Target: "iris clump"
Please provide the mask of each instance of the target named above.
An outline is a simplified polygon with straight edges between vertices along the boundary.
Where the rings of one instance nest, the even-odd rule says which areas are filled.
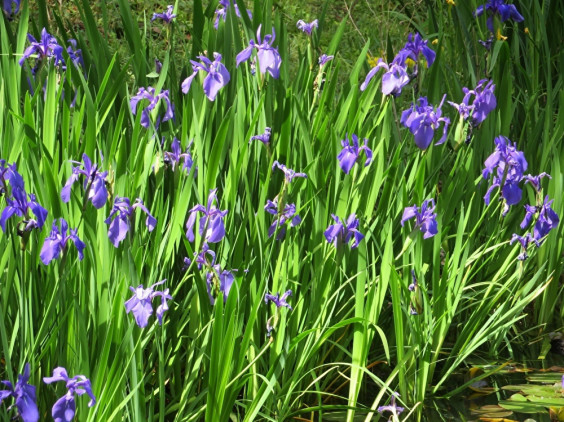
[[[203,91],[210,101],[214,101],[220,89],[224,87],[230,80],[230,75],[227,69],[221,62],[222,57],[220,53],[213,52],[214,60],[212,61],[204,56],[197,56],[201,63],[191,60],[193,72],[189,77],[184,80],[181,86],[183,94],[187,94],[196,75],[201,71],[207,73],[207,74],[203,82]]]
[[[484,196],[484,200],[487,206],[489,204],[492,191],[497,187],[501,188],[501,193],[505,203],[503,215],[506,215],[511,205],[515,205],[521,201],[522,195],[522,190],[519,184],[523,178],[528,165],[523,152],[516,149],[516,144],[511,142],[509,139],[503,136],[499,136],[495,138],[496,150],[485,160],[485,167],[482,173],[484,179],[488,179],[491,173],[493,177],[492,183]]]
[[[337,158],[339,162],[339,165],[344,172],[348,174],[359,157],[361,152],[363,151],[366,157],[364,164],[365,167],[371,163],[373,154],[371,149],[367,145],[368,139],[364,138],[364,146],[359,146],[358,136],[355,134],[352,135],[352,146],[347,136],[341,143],[343,150],[338,154]]]
[[[381,68],[387,70],[382,77],[382,93],[385,95],[392,95],[396,97],[400,95],[402,90],[417,74],[418,69],[417,65],[420,55],[424,56],[428,68],[432,65],[437,54],[427,45],[427,40],[423,40],[418,32],[414,36],[410,33],[408,36],[408,40],[404,46],[389,64],[380,58],[375,67],[372,68],[361,85],[359,90],[364,91],[372,79]],[[411,59],[415,64],[413,74],[409,76],[408,72],[407,59]]]
[[[278,198],[277,196],[274,201],[268,200],[264,210],[277,217],[268,229],[268,236],[270,237],[275,233],[278,228],[280,228],[276,237],[277,241],[283,239],[286,233],[286,222],[290,220],[290,227],[295,227],[301,223],[301,218],[297,213],[295,204],[285,204],[282,211],[279,209]]]
[[[0,391],[0,406],[6,398],[13,397],[15,400],[15,405],[19,415],[24,422],[37,422],[39,419],[39,413],[37,405],[36,392],[36,387],[28,383],[30,376],[30,367],[29,363],[26,363],[23,374],[19,375],[15,386],[8,380],[0,381],[8,388]],[[9,411],[13,406],[12,404],[7,410]]]
[[[333,243],[336,248],[342,244],[348,244],[352,239],[351,249],[357,248],[360,242],[365,237],[358,229],[360,223],[353,212],[346,220],[341,221],[339,217],[331,213],[331,215],[336,224],[328,226],[324,233],[325,238],[329,243]]]
[[[133,115],[136,115],[138,103],[143,100],[148,100],[149,102],[142,110],[140,123],[142,127],[149,128],[151,120],[150,118],[150,114],[157,106],[161,100],[165,103],[165,112],[163,116],[159,116],[154,126],[158,128],[161,122],[164,122],[174,118],[174,107],[171,102],[169,96],[169,90],[164,90],[157,94],[155,88],[151,87],[146,88],[140,87],[137,94],[131,97],[130,104],[131,110]]]
[[[32,73],[35,75],[41,63],[45,60],[52,60],[55,66],[64,66],[65,62],[62,55],[63,51],[63,47],[58,42],[55,37],[48,33],[43,27],[40,40],[38,41],[29,33],[27,37],[31,45],[27,47],[19,61],[19,65],[23,66],[24,62],[29,58],[35,57],[36,59],[35,65],[32,68]]]
[[[173,13],[174,6],[172,5],[168,5],[166,11],[161,13],[153,13],[153,15],[151,21],[153,21],[157,19],[161,19],[166,24],[170,24],[172,21],[177,15]]]
[[[257,42],[251,39],[248,47],[241,51],[236,58],[236,63],[237,67],[242,63],[250,59],[253,51],[255,48],[257,51],[257,57],[261,74],[269,73],[273,78],[278,79],[280,75],[280,68],[282,60],[277,48],[271,47],[275,39],[275,32],[273,27],[272,30],[272,34],[268,34],[264,36],[264,39],[261,39],[261,29],[262,25],[259,25],[257,32]]]
[[[496,108],[497,104],[496,98],[494,93],[495,85],[492,80],[482,79],[478,84],[474,90],[470,90],[464,86],[463,91],[464,95],[462,103],[458,104],[448,101],[449,104],[456,108],[463,120],[470,118],[473,126],[477,126],[485,120],[488,114]],[[472,104],[469,103],[473,97]]]
[[[227,12],[230,7],[233,7],[235,13],[238,18],[241,18],[240,10],[236,2],[232,2],[232,0],[220,0],[219,5],[223,7],[215,10],[215,14],[216,18],[214,22],[214,28],[217,30],[219,26],[220,20],[222,20],[225,22],[227,16]],[[250,10],[247,10],[247,12],[249,19],[252,19],[252,14]]]
[[[313,30],[314,29],[318,27],[318,20],[316,19],[311,22],[312,23],[307,23],[304,21],[300,19],[297,23],[297,28],[304,32],[305,33],[310,36]]]
[[[49,384],[56,382],[62,381],[66,383],[67,393],[58,400],[52,407],[52,416],[55,422],[69,422],[74,418],[76,411],[75,395],[81,395],[86,394],[91,398],[87,407],[93,407],[96,402],[92,389],[90,380],[83,375],[77,375],[71,378],[69,377],[65,368],[58,367],[53,370],[53,377],[43,377],[44,383]]]
[[[108,236],[113,245],[116,247],[125,239],[130,228],[131,221],[135,209],[141,209],[147,216],[145,224],[149,231],[150,232],[156,227],[157,221],[150,213],[141,199],[137,198],[134,204],[132,206],[128,197],[116,197],[114,203],[111,213],[104,222],[109,225]]]
[[[405,222],[415,217],[416,221],[414,229],[418,229],[425,234],[422,238],[426,239],[432,237],[438,233],[438,229],[436,220],[435,205],[434,199],[428,199],[423,202],[420,209],[416,205],[405,208],[402,216],[401,223],[402,227],[404,226]]]
[[[195,240],[193,228],[196,222],[197,213],[201,212],[205,215],[199,219],[199,232],[201,236],[203,236],[205,242],[216,243],[220,241],[225,235],[224,217],[228,214],[228,210],[221,211],[213,204],[214,200],[217,202],[216,189],[212,189],[208,195],[207,206],[205,207],[199,204],[192,208],[189,212],[190,215],[186,224],[186,236],[191,243]]]
[[[83,260],[83,251],[86,246],[78,236],[76,229],[70,229],[70,234],[68,224],[63,218],[59,218],[59,225],[56,224],[56,220],[53,221],[52,229],[50,234],[45,240],[40,253],[40,258],[44,265],[48,265],[53,259],[57,259],[66,249],[67,244],[69,240],[72,240],[78,252],[79,260]]]
[[[515,5],[511,4],[506,4],[504,0],[487,0],[486,4],[478,6],[474,13],[475,18],[487,13],[488,14],[487,23],[488,28],[493,34],[494,30],[493,19],[498,14],[502,22],[512,19],[516,22],[520,22],[524,21],[524,17],[519,13]]]
[[[80,176],[84,176],[83,187],[86,193],[86,197],[92,204],[95,208],[99,209],[103,207],[107,201],[108,193],[106,187],[106,178],[109,172],[99,172],[97,164],[93,164],[87,154],[82,154],[83,164],[72,160],[71,162],[79,165],[72,168],[72,174],[65,184],[61,192],[61,198],[65,204],[70,201],[70,196],[72,185],[79,180]]]
[[[173,299],[169,293],[169,289],[167,288],[163,291],[155,291],[154,288],[159,285],[163,284],[166,280],[162,280],[145,289],[141,284],[137,288],[129,287],[134,294],[130,299],[125,302],[126,313],[132,312],[136,322],[139,327],[142,328],[147,327],[149,319],[153,313],[152,300],[156,297],[161,297],[161,304],[157,307],[156,314],[159,324],[162,325],[163,313],[169,309],[167,301]]]
[[[415,143],[417,147],[423,150],[429,147],[433,139],[435,130],[439,128],[440,124],[443,124],[443,133],[441,139],[434,145],[440,145],[446,141],[448,128],[450,124],[450,119],[446,117],[442,117],[442,112],[441,108],[446,97],[445,93],[440,104],[436,108],[429,104],[426,97],[420,97],[417,106],[414,102],[411,108],[403,111],[399,122],[409,129],[414,136]]]

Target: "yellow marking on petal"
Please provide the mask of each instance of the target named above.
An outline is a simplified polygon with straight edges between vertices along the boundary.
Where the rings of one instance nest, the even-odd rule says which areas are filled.
[[[410,68],[411,68],[415,66],[415,61],[408,57],[407,59],[406,57],[405,64]]]
[[[501,40],[503,41],[507,40],[507,37],[502,34],[500,29],[498,29],[497,32],[496,36],[497,40]]]

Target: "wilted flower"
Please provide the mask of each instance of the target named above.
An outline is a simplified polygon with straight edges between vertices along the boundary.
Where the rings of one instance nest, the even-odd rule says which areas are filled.
[[[150,125],[150,112],[156,108],[160,100],[163,100],[165,104],[165,112],[163,117],[159,116],[155,125],[156,129],[159,127],[161,122],[164,122],[174,118],[174,106],[171,104],[168,90],[162,90],[159,94],[155,94],[155,88],[151,87],[145,88],[141,87],[135,96],[131,97],[130,101],[130,105],[133,115],[136,115],[138,102],[144,100],[148,100],[149,104],[142,110],[140,125],[148,129]]]
[[[473,91],[465,87],[463,89],[464,95],[462,103],[458,104],[448,101],[449,104],[456,108],[463,119],[466,120],[471,114],[472,120],[472,125],[476,126],[483,122],[489,113],[494,110],[497,104],[494,92],[495,86],[491,80],[482,79]],[[474,96],[472,103],[470,105],[470,99]]]
[[[273,223],[271,225],[268,230],[268,236],[271,237],[275,232],[278,227],[280,227],[276,239],[280,240],[284,238],[286,231],[286,222],[290,220],[290,227],[295,227],[301,223],[301,218],[297,213],[295,204],[285,204],[283,212],[278,209],[278,198],[276,197],[274,201],[268,200],[264,210],[271,214],[277,216]]]
[[[110,214],[104,222],[110,225],[108,231],[108,236],[113,245],[116,247],[124,240],[130,228],[130,221],[133,217],[133,212],[137,207],[147,214],[146,222],[145,223],[150,233],[156,227],[157,221],[150,213],[148,209],[144,205],[142,200],[138,198],[134,204],[130,206],[130,202],[129,198],[123,197],[115,197],[114,205]]]
[[[540,245],[539,241],[533,238],[533,237],[529,232],[524,236],[520,236],[516,234],[513,234],[509,244],[512,245],[517,240],[521,245],[522,249],[522,253],[518,257],[517,259],[522,261],[528,258],[527,250],[529,244],[534,242],[538,248]]]
[[[514,205],[520,202],[522,195],[522,191],[519,183],[522,179],[528,165],[523,152],[516,150],[516,145],[503,136],[499,136],[495,138],[496,150],[485,160],[485,167],[481,174],[486,180],[492,172],[494,175],[492,184],[484,196],[484,200],[487,206],[490,201],[490,195],[494,188],[501,187],[501,193],[506,202],[504,212],[504,216],[509,210],[509,206]],[[500,185],[503,181],[503,186]]]
[[[257,32],[257,42],[250,39],[249,46],[239,53],[236,58],[237,68],[241,63],[250,59],[253,49],[257,49],[257,56],[259,63],[259,69],[262,74],[270,73],[273,78],[278,79],[280,72],[281,58],[277,48],[273,48],[272,44],[275,38],[274,27],[272,30],[272,34],[265,35],[261,41],[261,25],[259,25]]]
[[[141,284],[137,288],[129,287],[134,294],[130,299],[125,302],[126,313],[132,312],[139,327],[143,328],[147,326],[150,317],[153,313],[152,300],[159,295],[161,299],[161,303],[157,308],[156,315],[160,325],[162,325],[162,319],[164,312],[169,309],[167,302],[167,300],[172,300],[172,296],[170,296],[168,288],[163,291],[154,291],[155,286],[162,285],[167,279],[158,282],[145,289]]]
[[[509,19],[512,19],[517,22],[521,22],[524,21],[524,17],[521,15],[513,4],[505,4],[505,0],[487,0],[487,4],[478,6],[474,14],[475,18],[481,16],[484,12],[488,12],[487,26],[490,31],[494,33],[493,20],[493,16],[497,14],[500,16],[502,23]]]
[[[363,91],[366,89],[368,84],[380,69],[385,69],[386,71],[382,77],[382,93],[385,95],[392,95],[396,97],[400,95],[402,88],[410,82],[409,76],[407,73],[407,69],[400,55],[397,55],[389,65],[381,59],[379,59],[375,67],[373,67],[367,75],[364,82],[360,85],[360,90]]]
[[[75,394],[80,395],[87,394],[91,399],[88,404],[89,407],[93,407],[96,402],[92,389],[90,380],[83,375],[77,375],[72,378],[68,377],[66,369],[62,367],[58,367],[53,370],[53,377],[44,377],[43,380],[46,384],[62,381],[66,383],[67,393],[56,402],[52,409],[52,416],[55,422],[69,422],[74,418],[76,410]]]
[[[65,251],[68,241],[72,240],[78,252],[79,260],[83,260],[83,251],[86,245],[79,239],[76,229],[71,229],[69,234],[67,234],[68,230],[68,223],[62,218],[60,218],[58,227],[55,219],[53,222],[52,229],[50,235],[45,240],[40,253],[40,258],[44,265],[48,265],[53,259],[57,259],[61,253]]]
[[[366,158],[364,165],[365,167],[369,165],[372,160],[372,151],[367,145],[368,139],[364,137],[364,145],[361,147],[359,147],[359,143],[357,135],[353,133],[352,138],[352,146],[347,136],[344,140],[340,141],[344,149],[338,154],[337,158],[340,166],[345,173],[348,174],[352,168],[359,156],[362,150],[364,151]]]
[[[306,22],[300,19],[297,23],[297,28],[304,32],[308,35],[312,35],[311,34],[313,30],[314,29],[318,27],[318,20],[316,19],[314,20],[310,23],[306,23]]]
[[[4,159],[0,159],[0,195],[6,194],[8,190],[6,182],[9,181],[13,190],[15,186],[15,188],[24,189],[24,182],[22,177],[17,171],[17,167],[16,163],[10,164],[6,166],[6,162]]]
[[[273,172],[276,167],[277,167],[284,172],[285,176],[285,183],[288,184],[295,178],[298,177],[308,178],[306,174],[301,172],[297,173],[293,170],[288,168],[283,164],[279,163],[278,161],[274,161],[272,168]]]
[[[219,9],[216,9],[215,13],[216,17],[214,24],[214,28],[218,30],[220,19],[225,22],[227,14],[227,11],[229,7],[233,6],[235,13],[237,17],[241,18],[241,14],[236,1],[232,4],[231,0],[219,0],[219,4],[223,7]],[[247,10],[247,12],[249,19],[252,19],[252,14],[250,10]]]
[[[383,414],[383,412],[387,411],[391,412],[391,414],[390,418],[396,418],[405,410],[403,407],[399,406],[396,405],[396,397],[400,397],[398,393],[395,392],[391,395],[390,404],[385,406],[381,406],[377,408],[378,413]]]
[[[55,66],[62,65],[63,67],[65,63],[62,55],[63,47],[58,44],[58,41],[43,28],[41,34],[41,38],[39,42],[30,34],[28,34],[28,39],[30,43],[30,47],[27,47],[19,61],[19,65],[22,66],[26,59],[31,57],[37,54],[35,66],[31,70],[34,75],[44,58],[53,59]]]
[[[419,228],[424,234],[423,238],[426,239],[435,235],[438,233],[437,223],[436,221],[435,204],[434,199],[428,199],[423,202],[420,213],[417,206],[406,207],[401,220],[402,228],[406,221],[415,217],[416,219],[415,228]]]
[[[446,97],[445,93],[439,106],[435,108],[431,105],[429,105],[426,97],[419,98],[419,105],[412,104],[411,108],[403,111],[400,121],[405,127],[407,127],[414,136],[415,144],[421,149],[427,149],[433,140],[434,132],[443,122],[443,134],[441,138],[435,145],[440,145],[446,141],[448,128],[450,124],[450,120],[446,117],[441,117],[442,112],[441,108]]]
[[[192,82],[199,71],[208,72],[203,82],[203,89],[205,94],[209,100],[214,101],[219,90],[227,84],[230,80],[230,75],[227,69],[221,62],[221,54],[214,52],[214,60],[213,62],[204,56],[198,56],[200,63],[191,60],[193,74],[184,80],[182,84],[182,91],[185,95],[189,90]]]
[[[30,377],[30,367],[29,363],[26,363],[23,374],[19,375],[15,386],[15,388],[9,380],[0,381],[7,387],[7,390],[0,390],[0,404],[6,399],[11,396],[15,398],[15,405],[18,409],[18,413],[24,422],[37,422],[39,419],[39,413],[36,402],[36,387],[27,383]],[[13,407],[9,406],[8,411]]]
[[[549,200],[549,196],[545,196],[543,204],[538,206],[525,205],[526,214],[520,226],[523,229],[529,226],[534,216],[538,214],[538,217],[534,226],[533,233],[534,240],[542,243],[545,237],[550,231],[558,226],[559,222],[559,218],[555,211],[551,207],[553,200]]]
[[[72,161],[71,162],[79,165],[72,168],[72,174],[67,181],[61,192],[61,197],[64,203],[70,202],[70,196],[72,185],[79,179],[80,175],[86,176],[84,178],[83,187],[87,194],[87,198],[91,201],[93,206],[98,209],[102,208],[105,204],[107,200],[108,194],[105,183],[108,172],[99,172],[97,164],[93,164],[89,157],[85,154],[82,155],[83,163]]]
[[[253,140],[258,140],[262,142],[263,144],[268,145],[270,144],[271,129],[270,127],[266,127],[264,133],[259,135],[252,136],[249,141],[249,145]]]
[[[235,278],[232,272],[227,270],[222,270],[219,264],[216,264],[209,267],[206,275],[207,289],[211,305],[215,305],[215,299],[221,292],[223,295],[223,300],[225,304]]]
[[[341,221],[335,214],[330,214],[336,223],[328,227],[324,233],[324,235],[329,243],[333,243],[336,248],[341,244],[348,244],[351,239],[354,239],[351,245],[351,249],[357,248],[360,242],[365,237],[358,229],[360,223],[353,212],[346,221]]]
[[[424,56],[427,63],[427,67],[431,66],[435,60],[436,54],[432,49],[427,46],[428,41],[422,39],[421,35],[417,32],[414,37],[411,33],[408,36],[408,41],[398,54],[402,59],[402,63],[405,64],[408,57],[416,63],[418,62],[418,58],[421,53]]]
[[[334,59],[334,57],[335,56],[331,55],[322,54],[319,58],[318,62],[320,66],[324,66],[327,62]]]
[[[199,204],[194,207],[189,211],[190,215],[187,221],[186,226],[187,231],[186,236],[191,243],[195,239],[193,231],[193,228],[196,221],[197,213],[201,211],[204,215],[199,221],[199,234],[204,237],[205,242],[215,243],[220,241],[225,235],[225,230],[223,218],[227,215],[228,210],[221,211],[213,204],[214,198],[217,202],[217,197],[216,195],[217,189],[212,189],[209,194],[207,204],[207,208]]]
[[[177,15],[173,13],[174,6],[172,5],[168,5],[166,11],[162,13],[154,13],[152,17],[151,21],[154,21],[156,19],[161,19],[167,24],[171,23],[172,21]]]
[[[172,170],[174,171],[177,164],[179,164],[181,159],[184,159],[184,162],[181,168],[189,173],[193,165],[193,160],[191,155],[189,151],[192,144],[191,141],[183,154],[182,152],[180,142],[175,137],[171,145],[172,152],[164,152],[164,163],[171,166]],[[194,177],[196,177],[197,169],[195,169],[194,173]]]
[[[275,304],[277,308],[283,307],[287,307],[288,309],[293,310],[292,309],[291,305],[287,303],[287,298],[293,295],[291,290],[287,290],[281,297],[279,292],[275,296],[267,293],[265,296],[265,304],[268,304],[269,301],[271,301]]]
[[[6,229],[5,225],[8,219],[15,215],[25,218],[21,223],[24,225],[23,231],[29,231],[34,228],[42,228],[45,222],[48,213],[47,210],[37,203],[36,198],[34,194],[27,194],[23,188],[23,180],[22,182],[22,186],[12,186],[12,198],[6,198],[7,204],[0,217],[0,225],[5,233]],[[30,210],[36,217],[36,219],[30,219],[28,216]]]

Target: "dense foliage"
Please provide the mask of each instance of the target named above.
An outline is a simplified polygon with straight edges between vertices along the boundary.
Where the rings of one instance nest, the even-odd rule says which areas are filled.
[[[564,16],[557,2],[537,0],[530,2],[428,0],[422,5],[373,13],[378,30],[403,22],[377,41],[372,57],[369,40],[359,52],[340,44],[352,21],[345,16],[335,24],[327,1],[318,14],[289,27],[273,1],[194,1],[188,24],[176,4],[139,14],[128,1],[98,2],[94,13],[88,0],[76,0],[69,6],[81,19],[79,28],[42,0],[31,11],[26,1],[5,1],[0,21],[0,202],[0,339],[1,419],[95,421],[286,420],[340,413],[341,420],[419,418],[425,398],[460,394],[472,381],[452,388],[448,378],[473,360],[497,361],[539,355],[562,324],[563,211],[564,113],[563,66]],[[108,24],[119,12],[123,45],[112,44]]]

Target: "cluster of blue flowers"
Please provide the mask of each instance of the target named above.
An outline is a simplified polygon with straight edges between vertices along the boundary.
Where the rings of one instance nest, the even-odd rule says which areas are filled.
[[[66,394],[56,401],[52,408],[52,416],[55,422],[68,422],[72,420],[76,413],[76,408],[75,395],[79,395],[87,394],[90,398],[88,406],[93,407],[96,402],[92,389],[90,380],[83,375],[77,375],[71,378],[64,367],[58,367],[53,370],[53,377],[43,377],[43,383],[48,384],[61,381],[65,382],[67,390]],[[23,374],[19,375],[15,386],[8,380],[1,381],[7,388],[7,390],[0,390],[0,404],[6,399],[11,396],[15,399],[15,405],[23,422],[38,422],[40,417],[37,404],[36,393],[36,387],[28,383],[30,376],[30,366],[28,362],[25,366]]]

